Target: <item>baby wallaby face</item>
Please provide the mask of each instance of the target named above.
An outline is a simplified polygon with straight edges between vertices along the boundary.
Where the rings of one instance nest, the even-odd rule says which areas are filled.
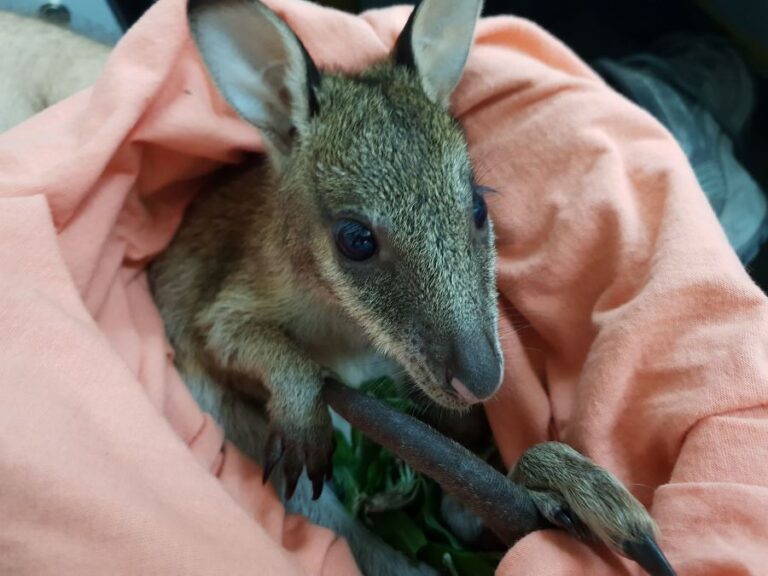
[[[473,0],[425,0],[412,15],[390,59],[354,77],[320,73],[290,29],[261,3],[238,0],[192,2],[190,10],[193,36],[220,90],[230,103],[263,133],[281,196],[279,220],[289,241],[282,245],[285,261],[301,269],[301,278],[355,320],[371,344],[401,365],[426,395],[446,407],[459,408],[490,397],[501,383],[502,363],[497,327],[494,238],[483,195],[484,189],[475,180],[463,132],[446,107],[463,70],[481,3]]]
[[[396,360],[429,397],[447,407],[457,407],[490,397],[498,387],[502,375],[497,331],[493,233],[481,187],[475,182],[462,130],[443,106],[428,99],[416,75],[408,68],[388,64],[374,68],[357,78],[326,77],[317,93],[318,109],[286,164],[293,193],[302,198],[304,205],[292,222],[307,231],[316,279],[380,349]],[[293,245],[286,249],[305,250],[309,247]]]

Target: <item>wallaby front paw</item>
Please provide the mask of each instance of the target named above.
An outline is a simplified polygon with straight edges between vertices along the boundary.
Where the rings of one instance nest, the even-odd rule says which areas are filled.
[[[272,418],[265,446],[264,456],[263,481],[266,483],[277,464],[282,461],[286,500],[292,497],[304,467],[313,487],[313,499],[317,499],[321,495],[325,480],[330,478],[332,470],[332,457],[335,446],[332,424],[327,409],[323,406],[314,411],[313,415],[296,422],[283,418]]]
[[[658,529],[646,510],[613,475],[567,445],[556,442],[547,442],[535,446],[524,453],[510,474],[512,480],[528,488],[535,503],[542,515],[555,525],[582,539],[596,539],[604,543],[616,552],[632,559],[654,576],[673,576],[675,573],[656,543]]]

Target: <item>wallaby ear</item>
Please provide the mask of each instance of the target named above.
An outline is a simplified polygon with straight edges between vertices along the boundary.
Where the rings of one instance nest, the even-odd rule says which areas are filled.
[[[272,11],[258,0],[190,0],[188,7],[188,18],[193,39],[216,85],[230,105],[244,118],[261,130],[278,164],[289,152],[296,134],[302,132],[308,121],[318,108],[316,92],[320,84],[320,74],[302,44],[286,24]]]
[[[476,22],[482,9],[483,0],[423,0],[413,11],[395,46],[394,57],[396,63],[414,68],[420,77],[423,89],[429,98],[433,101],[447,107],[452,93],[461,78],[473,39]]]

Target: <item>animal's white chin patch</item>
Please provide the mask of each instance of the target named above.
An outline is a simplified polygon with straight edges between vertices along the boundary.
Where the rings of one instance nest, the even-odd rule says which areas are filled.
[[[323,359],[322,363],[334,372],[338,378],[348,386],[358,388],[364,383],[381,378],[386,377],[396,381],[402,379],[403,371],[396,362],[375,352],[366,350],[359,353]]]
[[[453,388],[459,395],[467,404],[474,404],[479,402],[479,399],[470,392],[466,387],[458,378],[455,377],[451,379],[450,383]]]

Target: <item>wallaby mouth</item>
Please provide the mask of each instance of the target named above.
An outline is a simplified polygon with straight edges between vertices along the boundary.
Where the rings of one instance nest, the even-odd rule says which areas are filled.
[[[495,394],[501,385],[503,370],[503,362],[492,338],[482,336],[478,338],[454,338],[448,347],[448,352],[429,374],[414,378],[427,395],[437,403],[447,408],[460,410],[487,400]]]
[[[475,396],[463,383],[463,382],[456,377],[455,378],[449,370],[446,375],[446,379],[448,382],[450,387],[468,404],[475,404],[480,402],[480,399]]]
[[[493,396],[500,386],[502,377],[502,362],[495,345],[495,339],[486,334],[475,334],[473,330],[465,330],[465,332],[452,340],[446,362],[446,381],[448,385],[466,404],[473,404],[484,401]]]

